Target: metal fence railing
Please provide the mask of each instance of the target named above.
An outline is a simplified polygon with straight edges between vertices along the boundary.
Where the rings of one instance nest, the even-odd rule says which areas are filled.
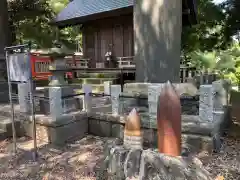
[[[63,114],[71,113],[72,112],[89,111],[92,113],[100,114],[113,114],[112,108],[113,104],[111,95],[102,93],[90,93],[89,95],[90,107],[90,111],[83,107],[85,107],[87,102],[84,101],[85,96],[84,92],[80,94],[71,94],[66,96],[62,96],[62,104]],[[118,114],[121,116],[126,116],[130,113],[132,109],[136,109],[140,115],[147,117],[149,112],[149,108],[153,108],[149,105],[148,98],[144,96],[136,96],[121,94],[118,98],[117,102],[118,102],[119,109]],[[199,115],[199,95],[193,96],[184,96],[183,94],[180,98],[182,109],[182,114],[189,115]],[[50,98],[41,94],[34,93],[34,110],[35,114],[50,115]],[[26,117],[31,110],[31,104],[30,106],[31,101],[30,96],[25,97],[25,107],[20,106],[20,101],[18,93],[12,93],[12,99],[16,109],[22,117]]]

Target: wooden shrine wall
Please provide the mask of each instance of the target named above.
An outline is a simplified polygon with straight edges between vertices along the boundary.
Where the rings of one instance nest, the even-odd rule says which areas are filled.
[[[115,17],[92,21],[84,24],[83,33],[83,52],[85,57],[91,59],[91,62],[89,63],[90,67],[95,67],[96,62],[104,62],[106,53],[109,49],[110,45],[112,45],[113,54],[115,57],[132,56],[134,55],[133,27],[133,18],[132,14],[128,15],[120,16]]]

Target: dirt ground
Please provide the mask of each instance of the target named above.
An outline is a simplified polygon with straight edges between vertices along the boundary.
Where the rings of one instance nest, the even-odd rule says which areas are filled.
[[[111,139],[89,136],[85,138],[70,144],[69,144],[64,147],[54,147],[50,145],[42,145],[38,150],[38,161],[36,162],[33,161],[32,154],[29,150],[29,145],[32,145],[32,142],[25,138],[18,139],[18,152],[14,157],[10,152],[9,154],[9,149],[11,149],[11,144],[6,141],[1,143],[0,162],[0,180],[38,180],[43,179],[48,180],[52,179],[57,180],[94,180],[96,176],[95,172],[99,167],[99,162],[103,156],[103,149],[104,145],[107,141],[111,141]]]
[[[96,179],[96,172],[99,168],[100,161],[103,156],[103,149],[104,145],[107,141],[111,141],[114,139],[90,136],[62,147],[54,147],[50,145],[44,145],[44,143],[39,142],[40,146],[38,150],[39,154],[38,161],[36,162],[32,161],[32,155],[29,151],[33,142],[26,138],[22,138],[18,139],[18,147],[19,149],[17,155],[13,156],[10,152],[12,142],[8,141],[1,142],[0,147],[0,180],[51,180],[92,180]],[[220,153],[213,154],[209,154],[205,152],[198,154],[198,156],[202,161],[205,167],[211,174],[214,180],[216,176],[223,176],[225,180],[240,180],[240,129],[238,125],[234,125],[231,129],[228,136],[223,138],[224,143]]]
[[[232,126],[228,133],[228,135],[221,140],[223,140],[223,144],[221,152],[217,153],[210,154],[202,152],[198,156],[202,161],[206,170],[207,170],[211,173],[212,177],[221,176],[223,176],[225,180],[240,180],[240,123],[235,122]]]

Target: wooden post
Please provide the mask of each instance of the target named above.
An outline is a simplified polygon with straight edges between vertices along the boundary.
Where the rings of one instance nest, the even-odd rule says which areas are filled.
[[[125,124],[124,137],[124,145],[126,148],[137,149],[142,149],[142,139],[141,126],[141,122],[139,114],[137,113],[136,109],[133,109],[130,113]]]
[[[160,153],[162,153],[173,156],[180,156],[181,154],[181,108],[180,99],[175,90],[172,84],[168,81],[164,86],[161,92],[158,103],[157,121],[158,131],[158,149]]]

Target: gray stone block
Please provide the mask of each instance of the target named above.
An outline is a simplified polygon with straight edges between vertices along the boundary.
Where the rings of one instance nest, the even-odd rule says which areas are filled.
[[[6,117],[2,116],[0,116],[0,130],[3,130],[5,137],[9,138],[13,136],[12,126],[12,122],[11,118]],[[15,120],[15,126],[16,136],[20,136],[19,137],[24,135],[24,130],[21,122],[17,120]]]
[[[89,133],[90,133],[97,136],[106,137],[111,137],[112,131],[112,129],[111,122],[107,121],[103,121],[95,119],[89,119]]]
[[[89,130],[88,128],[88,133],[94,135],[98,135],[99,121],[100,120],[89,118],[88,120]]]
[[[52,142],[54,144],[60,144],[58,145],[64,144],[69,141],[73,140],[77,138],[81,139],[82,138],[87,134],[88,130],[88,124],[86,120],[84,119],[82,119],[66,125],[59,127],[50,127],[49,130],[50,142]]]
[[[112,123],[112,129],[111,127],[112,131],[111,137],[120,138],[122,138],[123,140],[124,134],[124,126],[120,124],[116,124]]]
[[[189,153],[190,152],[194,154],[203,151],[212,152],[214,150],[213,137],[199,135],[189,134],[182,134],[182,143],[184,147],[189,149]]]
[[[45,142],[61,145],[65,144],[66,142],[81,138],[83,138],[88,132],[88,122],[87,117],[83,114],[78,114],[76,115],[72,115],[64,116],[60,119],[57,121],[50,119],[41,117],[40,120],[37,116],[36,119],[37,122],[36,127],[37,125],[36,130],[37,138]],[[33,137],[32,125],[32,121],[27,120],[21,123],[23,124],[25,134],[30,137]]]

